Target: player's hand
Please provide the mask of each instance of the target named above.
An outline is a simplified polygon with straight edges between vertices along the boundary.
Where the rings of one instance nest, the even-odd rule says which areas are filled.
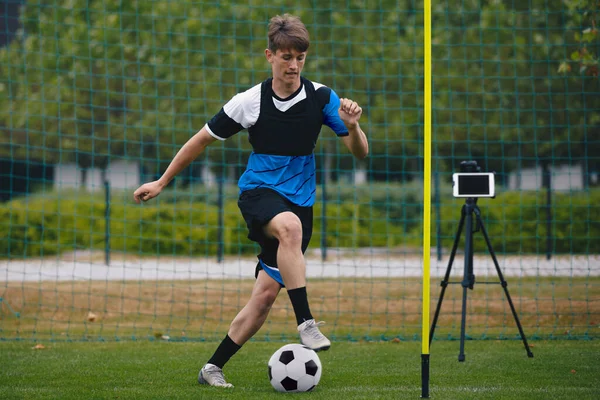
[[[362,108],[355,102],[350,99],[342,98],[340,100],[340,106],[338,112],[340,117],[346,126],[347,127],[351,127],[356,125],[362,114]]]
[[[159,181],[155,181],[146,183],[141,186],[135,191],[133,195],[134,197],[134,201],[139,204],[143,201],[147,201],[159,195],[162,190],[163,186]]]

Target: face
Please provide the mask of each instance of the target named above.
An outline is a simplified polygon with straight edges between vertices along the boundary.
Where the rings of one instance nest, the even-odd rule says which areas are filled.
[[[301,72],[303,68],[307,52],[299,52],[293,49],[283,50],[277,50],[275,54],[268,49],[265,52],[267,59],[272,67],[273,78],[287,84],[293,85],[299,81]]]

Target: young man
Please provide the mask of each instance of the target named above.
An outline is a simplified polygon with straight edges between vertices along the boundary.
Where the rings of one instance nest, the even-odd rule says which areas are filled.
[[[306,268],[304,253],[311,239],[316,188],[314,150],[322,124],[327,125],[337,134],[355,157],[362,159],[368,155],[368,141],[358,122],[363,110],[357,103],[349,99],[340,99],[334,91],[321,84],[310,81],[301,76],[309,45],[309,32],[299,18],[287,14],[271,18],[268,35],[268,48],[264,51],[272,70],[272,77],[246,91],[236,95],[195,135],[178,152],[160,179],[143,185],[134,192],[135,202],[151,200],[182,170],[192,162],[214,140],[224,140],[246,128],[253,148],[246,170],[239,180],[240,194],[238,204],[249,230],[249,238],[259,244],[261,248],[256,269],[256,281],[249,301],[231,323],[228,333],[206,365],[201,369],[198,378],[199,383],[223,387],[233,387],[225,379],[221,368],[262,326],[281,288],[285,285],[295,313],[301,342],[316,351],[327,350],[332,344],[321,332],[310,311],[306,289]]]

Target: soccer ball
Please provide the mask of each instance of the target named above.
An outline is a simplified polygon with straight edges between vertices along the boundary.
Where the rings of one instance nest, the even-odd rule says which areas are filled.
[[[316,352],[309,348],[300,344],[289,344],[282,347],[273,354],[268,363],[268,374],[271,385],[279,392],[305,392],[313,390],[319,382],[322,372],[322,368],[320,360]]]

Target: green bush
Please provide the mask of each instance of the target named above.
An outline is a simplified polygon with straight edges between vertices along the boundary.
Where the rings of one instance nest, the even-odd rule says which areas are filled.
[[[544,253],[547,249],[548,226],[547,221],[547,203],[546,194],[542,192],[505,192],[493,199],[479,199],[478,203],[483,221],[495,251],[503,253]],[[550,227],[553,253],[578,253],[583,254],[600,253],[600,190],[585,192],[553,193],[551,210],[552,220]],[[464,200],[451,198],[441,205],[441,236],[443,246],[451,248],[461,215],[461,210]],[[432,220],[432,243],[436,243],[436,220]],[[486,247],[481,238],[482,248]]]
[[[139,205],[133,204],[129,194],[115,194],[111,200],[110,241],[111,250],[126,253],[155,255],[215,255],[219,248],[218,225],[219,210],[213,194],[198,202],[198,197],[172,191],[150,203]],[[0,205],[0,257],[12,258],[46,256],[79,249],[105,249],[105,208],[103,196],[75,193],[59,195],[49,194],[16,200]],[[338,185],[329,188],[326,205],[326,246],[339,248],[420,246],[422,234],[422,194],[419,187],[381,184],[354,188]],[[501,193],[496,199],[479,199],[481,214],[495,250],[501,253],[543,253],[547,249],[546,194],[533,192]],[[555,253],[600,253],[600,190],[586,192],[554,193],[552,200],[552,242]],[[224,250],[226,254],[256,254],[257,246],[248,240],[246,226],[238,210],[236,193],[228,188],[223,212],[224,228]],[[451,247],[460,217],[463,200],[442,196],[440,227],[443,247]],[[314,210],[315,220],[312,247],[321,246],[323,220],[320,194]],[[432,225],[432,245],[436,244],[437,217],[433,206]]]

